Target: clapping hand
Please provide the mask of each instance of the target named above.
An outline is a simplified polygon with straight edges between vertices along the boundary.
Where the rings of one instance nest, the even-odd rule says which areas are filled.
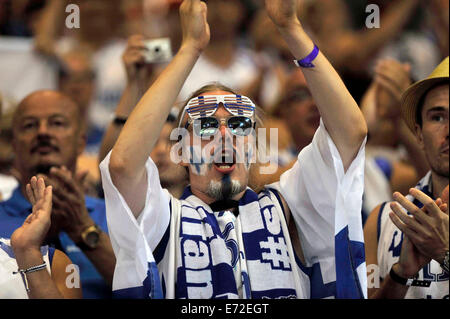
[[[39,249],[43,242],[51,225],[52,199],[52,186],[46,186],[43,178],[37,178],[33,176],[30,181],[30,183],[26,185],[26,193],[32,205],[32,212],[26,219],[22,226],[15,230],[11,237],[11,245],[16,252],[19,249],[25,251],[29,249]]]
[[[402,255],[404,249],[409,251],[409,256],[414,257],[416,266],[414,267],[417,272],[432,259],[434,259],[441,263],[449,246],[449,225],[448,206],[439,198],[435,201],[424,193],[414,188],[410,190],[410,194],[420,201],[424,206],[420,209],[405,197],[398,192],[394,193],[394,198],[398,203],[391,203],[392,212],[390,213],[390,217],[393,222],[405,235],[406,245],[404,241],[402,248]],[[411,213],[411,217],[401,210],[398,204]],[[414,271],[409,271],[407,275],[414,275]]]
[[[71,172],[66,167],[52,167],[48,175],[41,175],[47,185],[53,185],[53,205],[52,224],[51,235],[55,235],[61,231],[65,231],[73,240],[79,240],[79,237],[83,229],[94,224],[88,213],[85,204],[84,192],[80,181],[73,177]]]

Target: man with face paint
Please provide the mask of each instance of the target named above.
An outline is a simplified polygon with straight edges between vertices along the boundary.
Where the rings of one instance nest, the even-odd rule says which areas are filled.
[[[117,259],[114,277],[113,291],[117,297],[159,298],[366,298],[364,250],[360,212],[362,202],[364,149],[367,127],[361,112],[334,69],[304,31],[297,17],[297,0],[266,0],[266,9],[292,52],[297,66],[303,68],[306,79],[321,115],[321,122],[311,144],[302,151],[293,167],[282,175],[279,182],[267,186],[258,194],[248,187],[249,173],[249,159],[256,137],[253,130],[257,127],[256,107],[250,99],[218,84],[203,87],[192,95],[181,114],[175,138],[184,134],[172,155],[182,152],[181,163],[189,172],[189,185],[180,199],[174,197],[161,187],[157,167],[149,157],[172,106],[185,81],[210,38],[206,4],[199,0],[184,0],[180,8],[183,41],[178,53],[144,95],[128,118],[114,147],[100,165],[105,196],[110,236]]]

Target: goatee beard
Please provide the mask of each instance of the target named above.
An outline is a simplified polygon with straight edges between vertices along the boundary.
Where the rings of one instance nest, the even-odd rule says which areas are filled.
[[[207,190],[207,195],[212,198],[213,198],[217,201],[231,199],[243,191],[243,188],[240,182],[235,180],[231,180],[230,175],[225,175],[221,181],[211,181]]]

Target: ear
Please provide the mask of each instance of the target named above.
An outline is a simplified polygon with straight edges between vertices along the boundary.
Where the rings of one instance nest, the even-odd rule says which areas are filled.
[[[421,127],[417,124],[415,124],[415,135],[419,144],[420,148],[423,149],[424,149],[423,136],[422,131],[422,127]]]

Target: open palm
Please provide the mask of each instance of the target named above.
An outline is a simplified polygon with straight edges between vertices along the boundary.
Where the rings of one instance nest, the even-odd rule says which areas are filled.
[[[39,248],[42,244],[47,233],[50,227],[51,221],[50,219],[52,207],[52,186],[46,186],[42,178],[31,177],[30,184],[27,184],[26,189],[27,195],[33,206],[32,208],[32,212],[26,219],[22,226],[15,230],[11,237],[11,245],[15,248],[20,248],[24,249],[31,248]]]

